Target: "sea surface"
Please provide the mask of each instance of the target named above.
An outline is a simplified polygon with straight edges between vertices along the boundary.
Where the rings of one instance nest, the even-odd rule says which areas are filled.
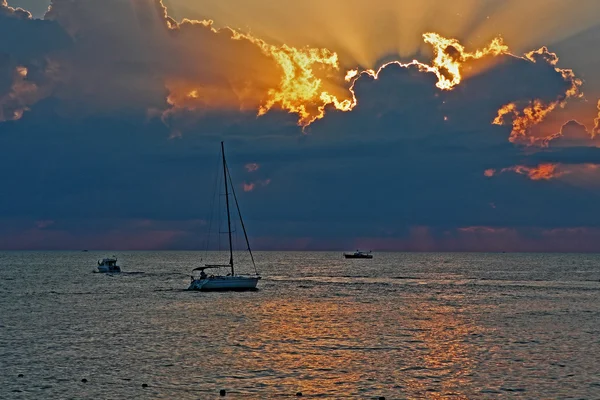
[[[294,399],[298,391],[306,398],[335,399],[373,399],[383,395],[387,399],[600,399],[600,255],[574,254],[376,253],[373,260],[344,260],[339,252],[260,252],[255,255],[262,277],[257,292],[231,293],[187,292],[190,271],[215,255],[198,252],[116,252],[124,273],[113,275],[92,273],[98,259],[114,253],[91,252],[0,252],[0,399],[218,399],[221,388],[233,399]]]

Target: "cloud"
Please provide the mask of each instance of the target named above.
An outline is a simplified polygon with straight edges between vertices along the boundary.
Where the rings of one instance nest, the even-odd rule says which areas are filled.
[[[540,164],[534,167],[530,167],[522,165],[518,165],[501,169],[498,173],[513,172],[518,174],[527,176],[530,179],[534,181],[541,180],[548,180],[557,178],[569,172],[563,170],[559,170],[560,165],[558,164],[544,163],[546,164]],[[488,169],[483,172],[486,177],[492,177],[497,174],[497,171],[493,169]]]
[[[575,77],[557,64],[558,60],[547,48],[519,56],[510,53],[498,38],[478,48],[466,49],[461,42],[430,33],[426,38],[432,56],[419,55],[420,61],[393,61],[374,71],[357,67],[348,75],[331,50],[272,44],[237,30],[216,27],[211,21],[171,20],[161,2],[146,0],[136,2],[54,1],[44,21],[1,16],[0,35],[18,29],[20,43],[0,41],[0,109],[5,120],[20,120],[1,123],[0,146],[6,155],[0,160],[0,179],[11,188],[12,195],[0,197],[0,219],[20,218],[29,220],[13,230],[28,233],[35,221],[57,221],[36,234],[39,240],[78,244],[79,223],[106,244],[104,232],[124,232],[121,237],[133,245],[136,232],[154,246],[177,248],[198,243],[195,227],[181,222],[202,219],[209,207],[219,140],[226,140],[228,160],[251,235],[268,241],[278,231],[276,243],[302,243],[307,246],[352,245],[359,239],[391,248],[436,249],[456,244],[468,248],[492,247],[493,239],[480,242],[472,235],[520,238],[529,226],[539,230],[600,226],[595,213],[599,185],[594,186],[600,155],[581,115],[564,117],[582,89]],[[502,116],[503,125],[492,124],[499,110],[511,103],[515,108]],[[525,135],[514,134],[523,127]]]
[[[542,139],[544,145],[551,147],[569,147],[582,146],[597,147],[598,140],[592,132],[589,132],[587,128],[582,124],[575,120],[570,120],[563,125],[558,133]]]
[[[72,113],[81,114],[90,110],[118,110],[137,107],[153,110],[163,110],[162,119],[179,131],[190,123],[175,120],[190,118],[190,111],[201,114],[231,110],[256,113],[260,116],[275,108],[298,115],[298,124],[304,128],[324,116],[327,107],[350,112],[358,103],[352,86],[345,85],[337,54],[327,49],[293,47],[286,45],[273,45],[251,35],[228,28],[215,29],[211,20],[178,22],[168,16],[167,11],[160,0],[145,0],[135,3],[112,0],[106,2],[54,0],[44,20],[56,22],[73,40],[73,48],[59,56],[59,64],[64,68],[61,85],[56,88],[56,95]],[[498,37],[485,48],[469,53],[456,39],[447,39],[435,33],[425,33],[422,39],[433,47],[434,57],[430,65],[416,61],[400,65],[435,74],[438,80],[436,84],[440,89],[451,89],[461,82],[464,63],[485,57],[506,54],[508,49]],[[377,78],[376,71],[367,70],[363,72]]]
[[[510,137],[511,142],[523,142],[532,141],[531,132],[532,127],[544,121],[549,114],[558,107],[565,107],[567,99],[574,97],[582,97],[583,95],[580,90],[582,83],[581,79],[577,78],[572,70],[568,69],[562,69],[555,66],[558,64],[559,58],[555,53],[549,52],[545,46],[538,50],[529,52],[524,57],[534,63],[543,65],[547,68],[553,68],[556,73],[561,76],[565,84],[565,92],[557,95],[555,99],[548,101],[541,99],[508,103],[501,108],[493,122],[494,124],[501,125],[505,124],[507,119],[512,119],[512,131]]]
[[[249,173],[257,171],[260,167],[259,164],[255,163],[249,163],[245,165],[245,168]]]
[[[32,17],[30,12],[21,8],[15,8],[8,6],[6,0],[0,0],[0,16],[6,16],[19,19],[31,19]]]
[[[62,113],[79,116],[99,112],[125,112],[145,110],[150,117],[157,116],[172,129],[172,136],[177,137],[206,118],[215,117],[238,125],[277,109],[297,115],[299,126],[306,127],[323,118],[327,109],[349,112],[358,105],[357,86],[367,77],[377,80],[381,72],[392,64],[421,73],[435,75],[437,88],[450,91],[462,82],[465,73],[471,77],[494,57],[492,65],[513,58],[500,38],[495,38],[485,47],[468,52],[459,41],[432,32],[423,34],[423,40],[433,48],[433,58],[430,63],[414,60],[408,63],[391,62],[376,70],[341,71],[337,53],[327,49],[273,45],[250,34],[229,28],[215,28],[210,20],[184,20],[177,22],[169,16],[167,10],[160,0],[144,0],[136,2],[82,0],[76,3],[66,0],[53,0],[44,21],[29,20],[33,22],[54,23],[67,33],[72,42],[68,50],[50,54],[58,72],[52,76],[52,83],[36,101],[51,94],[59,100]],[[580,81],[570,70],[557,67],[558,57],[544,48],[525,54],[521,61],[539,65],[538,71],[548,70],[561,77],[564,91],[549,101],[539,98],[521,107],[522,97],[504,104],[493,123],[502,124],[511,114],[513,127],[511,140],[524,135],[556,107],[564,105],[567,98],[579,96]],[[27,109],[21,106],[19,114]]]
[[[24,111],[27,110],[27,105],[35,103],[38,97],[37,92],[37,87],[34,83],[27,81],[28,69],[22,66],[14,67],[12,83],[4,95],[0,97],[0,121],[13,120],[17,120],[21,118]]]
[[[51,226],[56,222],[52,220],[39,220],[41,221],[36,221],[36,226],[38,229],[42,229],[47,228]]]
[[[176,242],[178,237],[183,236],[184,232],[176,231],[162,231],[150,230],[131,232],[120,230],[115,230],[102,233],[102,232],[79,234],[74,234],[65,230],[32,229],[9,235],[0,235],[0,249],[21,250],[37,249],[46,250],[77,250],[81,249],[98,250],[153,250],[159,248],[165,248]]]
[[[74,39],[76,45],[68,61],[72,67],[68,95],[80,98],[84,93],[94,92],[93,106],[120,108],[128,105],[143,105],[152,109],[164,109],[162,102],[169,104],[162,119],[170,124],[177,117],[184,118],[190,109],[202,114],[226,110],[250,111],[254,114],[263,114],[277,106],[299,115],[299,123],[304,126],[319,116],[319,105],[310,101],[322,104],[336,101],[336,97],[324,90],[319,75],[338,69],[337,56],[328,50],[311,48],[299,49],[285,45],[275,46],[255,37],[229,28],[214,29],[210,20],[184,20],[179,23],[170,18],[160,0],[145,0],[133,3],[113,0],[100,3],[88,0],[79,1],[76,7],[69,1],[54,0],[45,18],[59,23]]]
[[[598,109],[598,115],[594,120],[593,136],[596,137],[594,136],[600,135],[600,101],[599,99],[597,107]]]
[[[31,19],[31,15],[26,11],[9,7],[4,1],[0,6],[0,35],[3,39],[0,43],[0,122],[20,119],[25,111],[42,99],[48,97],[52,92],[55,82],[58,78],[60,67],[51,54],[63,48],[69,44],[60,28],[49,22]]]
[[[257,187],[263,187],[267,186],[271,183],[271,179],[266,179],[264,180],[260,180],[253,182],[248,183],[244,182],[242,186],[245,193],[246,192],[250,192],[254,191]]]
[[[226,29],[216,33],[209,24],[193,21],[185,21],[179,24],[169,17],[160,0],[144,0],[137,2],[81,0],[75,3],[67,0],[53,0],[43,21],[28,19],[17,26],[15,21],[9,26],[2,23],[0,28],[3,38],[18,33],[20,43],[64,42],[67,36],[69,44],[37,50],[37,60],[50,60],[60,67],[60,73],[52,77],[52,96],[60,100],[61,112],[74,116],[111,112],[126,112],[144,110],[176,108],[207,110],[228,108],[239,109],[251,105],[255,114],[263,98],[255,93],[264,93],[279,80],[277,68],[254,44],[232,39],[233,31]],[[15,43],[6,53],[15,55],[20,51]],[[240,67],[240,60],[244,60],[244,65]]]
[[[548,163],[544,163],[534,166],[516,165],[498,170],[492,169],[488,169],[484,171],[484,176],[489,177],[493,177],[499,174],[509,172],[513,172],[520,175],[524,175],[533,181],[547,181],[563,177],[565,177],[570,174],[575,174],[578,176],[591,176],[595,179],[599,177],[600,164],[596,163],[588,163],[583,162],[576,164]]]

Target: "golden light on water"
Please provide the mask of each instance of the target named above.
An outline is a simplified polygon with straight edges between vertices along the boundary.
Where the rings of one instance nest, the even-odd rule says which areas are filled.
[[[220,353],[227,362],[224,366],[239,371],[251,371],[253,386],[271,388],[273,396],[301,391],[308,396],[325,396],[329,398],[358,395],[357,385],[368,393],[429,393],[433,399],[448,393],[465,393],[469,384],[468,377],[474,367],[475,348],[472,343],[485,329],[462,317],[461,308],[452,304],[461,304],[463,294],[446,294],[435,299],[425,299],[396,294],[400,298],[379,302],[362,290],[357,292],[357,297],[348,296],[313,299],[273,299],[262,302],[259,307],[249,298],[236,305],[221,301],[221,313],[237,316],[240,325],[230,324],[195,333],[192,337],[206,336],[212,338],[224,337],[232,345],[221,348]],[[260,371],[280,371],[277,378]],[[437,387],[435,393],[427,390],[433,386]],[[439,383],[431,385],[431,378]],[[238,379],[244,379],[247,374],[242,374]],[[193,308],[204,308],[201,304]],[[218,330],[218,336],[211,329]]]

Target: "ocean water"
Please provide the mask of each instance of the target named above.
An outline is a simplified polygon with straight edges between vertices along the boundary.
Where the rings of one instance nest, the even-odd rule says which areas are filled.
[[[220,389],[227,389],[227,398],[250,399],[295,398],[298,391],[306,398],[337,399],[353,398],[420,399],[493,399],[497,398],[600,399],[600,254],[443,254],[377,253],[373,260],[343,260],[340,253],[316,252],[260,252],[255,255],[263,277],[256,292],[234,293],[187,292],[190,272],[207,255],[197,252],[117,252],[124,274],[110,275],[92,273],[97,259],[113,253],[85,252],[0,252],[0,399],[218,399]]]

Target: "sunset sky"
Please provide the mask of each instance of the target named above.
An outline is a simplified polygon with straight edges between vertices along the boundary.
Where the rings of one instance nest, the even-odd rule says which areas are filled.
[[[221,140],[226,142],[228,161],[253,245],[258,249],[327,250],[353,249],[431,251],[600,251],[600,51],[600,0],[527,0],[371,0],[288,0],[0,0],[0,183],[0,249],[202,249]]]

